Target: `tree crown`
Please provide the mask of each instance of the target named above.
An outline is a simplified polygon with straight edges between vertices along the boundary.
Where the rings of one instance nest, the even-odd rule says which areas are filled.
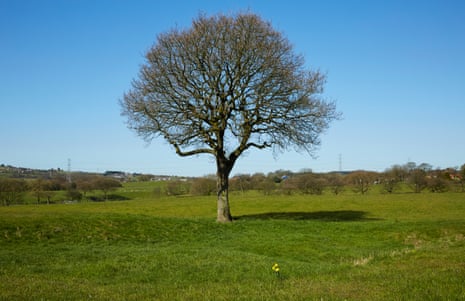
[[[174,147],[179,155],[185,156],[202,153],[207,153],[227,158],[233,162],[246,150],[253,147],[259,149],[272,147],[276,150],[285,150],[292,146],[310,153],[320,144],[319,135],[329,126],[329,122],[338,117],[334,103],[324,101],[321,97],[326,76],[317,71],[306,70],[302,56],[294,54],[292,46],[286,38],[255,14],[242,13],[233,16],[217,15],[210,17],[202,15],[192,22],[192,27],[184,30],[175,29],[159,35],[156,42],[146,55],[146,62],[141,68],[138,79],[133,81],[131,90],[125,94],[121,102],[123,115],[128,118],[128,126],[149,142],[156,136],[162,136]]]

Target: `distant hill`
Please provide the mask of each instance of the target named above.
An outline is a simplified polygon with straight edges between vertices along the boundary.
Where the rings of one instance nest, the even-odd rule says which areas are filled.
[[[0,177],[7,178],[12,178],[35,179],[39,178],[48,179],[67,176],[67,171],[59,168],[57,169],[50,169],[46,170],[40,169],[35,169],[23,167],[18,167],[2,164],[0,166]],[[81,176],[95,176],[97,175],[109,177],[121,180],[137,179],[143,181],[166,181],[180,178],[184,179],[185,177],[162,175],[157,175],[137,173],[128,173],[120,171],[106,171],[102,173],[92,172],[72,171],[71,175],[73,178]]]
[[[42,170],[40,169],[34,169],[22,167],[17,167],[9,165],[1,164],[0,167],[0,177],[23,178],[50,178],[54,177],[58,175],[64,174],[64,172],[61,168],[55,169]]]

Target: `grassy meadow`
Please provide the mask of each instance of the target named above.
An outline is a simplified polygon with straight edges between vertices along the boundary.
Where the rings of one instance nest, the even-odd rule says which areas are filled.
[[[231,206],[235,221],[230,224],[216,224],[216,202],[213,196],[192,196],[170,197],[156,195],[156,183],[128,183],[116,192],[124,201],[88,202],[74,204],[28,205],[0,207],[0,300],[465,300],[465,193],[416,193],[382,194],[376,192],[360,195],[348,191],[336,196],[328,192],[322,195],[263,195],[257,192],[231,193]],[[271,268],[276,262],[280,266],[279,274]]]

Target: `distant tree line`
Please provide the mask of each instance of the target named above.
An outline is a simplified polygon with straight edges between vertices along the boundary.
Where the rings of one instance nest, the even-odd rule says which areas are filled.
[[[265,195],[274,194],[291,194],[296,193],[318,195],[325,193],[332,193],[336,195],[348,190],[356,193],[365,194],[374,188],[382,193],[410,192],[419,193],[425,190],[436,193],[450,191],[465,192],[465,164],[460,168],[434,169],[428,163],[417,164],[412,162],[402,165],[395,165],[382,172],[365,171],[363,170],[348,172],[315,173],[308,169],[297,173],[287,170],[280,170],[266,174],[261,173],[251,174],[238,174],[230,179],[230,190],[240,192],[252,190],[262,191]],[[182,190],[177,189],[179,194],[189,193],[195,195],[209,195],[214,193],[216,183],[213,177],[195,178],[188,183],[183,183]],[[172,182],[170,190],[176,190],[177,182]]]
[[[385,193],[400,193],[407,192],[420,193],[424,191],[439,193],[448,191],[465,192],[465,164],[458,168],[434,169],[430,164],[424,163],[418,165],[412,162],[402,165],[394,165],[382,172],[363,171],[315,173],[308,169],[297,172],[286,170],[278,170],[270,173],[238,174],[231,178],[229,187],[232,192],[242,193],[252,190],[259,191],[266,195],[273,195],[280,194],[284,195],[297,194],[320,195],[324,193],[330,193],[337,195],[348,191],[364,195],[371,191]],[[121,180],[99,174],[81,173],[73,173],[71,179],[64,172],[48,173],[38,173],[36,178],[18,178],[16,170],[12,175],[0,174],[0,205],[5,206],[24,203],[26,195],[37,204],[47,204],[59,202],[105,201],[117,198],[112,192],[123,185]],[[189,195],[215,195],[217,182],[215,176],[208,176],[196,178],[162,177],[158,178],[152,175],[141,175],[132,179],[132,181],[150,181],[154,180],[163,181],[164,185],[154,187],[153,196],[166,195],[170,196]]]
[[[4,177],[0,177],[0,205],[7,206],[14,204],[20,204],[24,203],[25,196],[27,193],[33,196],[37,204],[57,202],[57,198],[60,198],[60,201],[71,201],[108,200],[112,190],[122,186],[119,180],[99,175],[79,174],[73,176],[73,180],[69,181],[65,174],[61,173],[52,177],[39,177],[34,179],[28,178]],[[103,196],[89,198],[88,193],[92,191],[100,191]]]

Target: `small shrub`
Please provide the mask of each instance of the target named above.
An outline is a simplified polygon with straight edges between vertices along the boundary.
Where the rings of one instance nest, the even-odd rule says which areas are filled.
[[[448,191],[449,187],[449,186],[448,182],[444,179],[440,177],[434,177],[430,179],[428,179],[427,184],[428,187],[431,192],[436,192],[440,193]]]
[[[177,196],[187,194],[189,191],[189,183],[185,182],[186,181],[175,180],[173,181],[169,181],[166,186],[166,194],[172,196]]]
[[[204,178],[197,178],[192,181],[191,187],[190,185],[190,193],[193,195],[210,195],[216,191],[216,182],[214,179]]]

